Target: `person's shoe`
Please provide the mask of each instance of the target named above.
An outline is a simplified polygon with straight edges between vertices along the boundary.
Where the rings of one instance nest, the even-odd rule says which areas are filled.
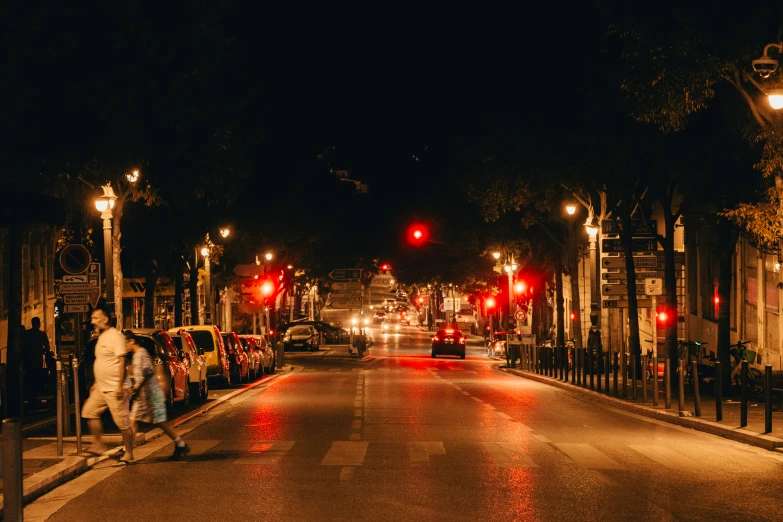
[[[178,460],[185,456],[189,454],[191,450],[188,444],[183,445],[185,446],[179,447],[181,446],[176,446],[173,454],[170,459],[173,460]]]

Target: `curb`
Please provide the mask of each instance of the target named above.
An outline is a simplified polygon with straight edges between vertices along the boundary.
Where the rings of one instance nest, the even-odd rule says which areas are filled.
[[[593,391],[535,374],[501,367],[501,371],[564,390],[570,392],[576,396],[587,397],[623,410],[631,412],[642,416],[707,433],[768,450],[783,452],[783,439],[767,435],[760,434],[739,428],[732,428],[710,421],[694,417],[681,417],[675,413],[638,404],[631,403],[625,400]]]
[[[117,447],[95,457],[72,456],[66,457],[60,462],[40,472],[25,478],[23,482],[23,505],[28,504],[37,498],[89,470],[95,465],[108,459],[123,448]],[[241,394],[293,370],[293,366],[287,365],[283,370],[256,382],[237,389],[194,411],[173,420],[173,426],[177,427],[207,412]],[[159,427],[147,432],[136,435],[135,444],[141,445],[161,436],[164,432]],[[3,495],[0,493],[0,519],[3,514]],[[107,441],[110,436],[104,436]]]

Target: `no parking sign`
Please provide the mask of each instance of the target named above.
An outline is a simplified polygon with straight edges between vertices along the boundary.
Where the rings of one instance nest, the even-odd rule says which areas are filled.
[[[525,320],[527,315],[527,311],[523,309],[519,309],[515,312],[514,316],[517,321],[521,322]]]

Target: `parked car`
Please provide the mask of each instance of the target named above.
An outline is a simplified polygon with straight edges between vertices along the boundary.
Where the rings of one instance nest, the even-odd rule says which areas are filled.
[[[177,349],[168,333],[164,330],[154,329],[130,329],[136,335],[138,343],[148,351],[152,360],[158,380],[166,397],[166,403],[169,408],[173,407],[175,403],[186,404],[190,401],[189,373],[190,367],[190,359],[186,359],[181,351]]]
[[[390,299],[385,299],[382,304],[383,309],[388,312],[390,312],[394,310],[397,304],[395,299],[389,298]]]
[[[249,370],[251,379],[256,379],[264,372],[265,358],[263,351],[258,346],[255,339],[247,335],[238,335],[241,344],[248,358]]]
[[[462,332],[458,329],[453,327],[443,327],[432,337],[432,350],[431,355],[433,359],[438,355],[456,355],[463,359],[466,357],[466,339]]]
[[[175,328],[168,331],[173,343],[190,361],[189,377],[190,395],[190,399],[195,402],[200,403],[206,400],[208,396],[207,364],[204,350],[197,346],[191,334],[184,330]]]
[[[232,384],[230,368],[227,351],[225,347],[223,339],[217,326],[211,325],[193,325],[189,326],[174,327],[178,330],[184,330],[190,334],[198,347],[204,349],[207,366],[207,374],[208,378],[214,379],[220,387],[227,387]]]
[[[251,334],[247,336],[254,338],[257,346],[264,354],[264,373],[271,374],[275,373],[276,359],[276,354],[274,348],[264,335],[253,335]]]
[[[296,325],[287,329],[282,339],[284,350],[292,351],[296,349],[301,349],[309,351],[315,351],[319,350],[319,337],[318,333],[313,325]]]
[[[250,374],[248,357],[236,333],[234,332],[220,332],[228,355],[231,376],[232,381],[237,383],[248,382]]]
[[[325,344],[347,344],[349,341],[349,332],[341,327],[322,321],[317,321],[304,320],[283,324],[278,327],[278,331],[282,336],[290,327],[298,325],[310,325],[314,327],[319,334],[319,345],[321,341]]]

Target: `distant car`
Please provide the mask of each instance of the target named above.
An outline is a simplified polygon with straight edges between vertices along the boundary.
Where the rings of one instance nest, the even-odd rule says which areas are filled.
[[[444,327],[437,331],[432,340],[432,350],[431,355],[433,359],[438,355],[455,355],[464,360],[466,356],[466,339],[462,332],[458,329],[453,327]]]
[[[382,304],[383,309],[388,312],[390,312],[394,310],[397,304],[396,300],[391,298],[389,299],[385,299]]]
[[[238,383],[249,381],[250,376],[249,363],[248,357],[236,333],[234,332],[221,332],[228,356],[232,381]]]
[[[136,335],[138,343],[149,352],[159,382],[165,394],[167,407],[172,408],[175,403],[186,404],[190,401],[190,392],[189,379],[190,359],[185,359],[183,352],[177,349],[167,331],[156,329],[130,329]]]
[[[386,312],[382,310],[379,310],[374,313],[373,319],[373,323],[383,323],[386,317]]]
[[[319,336],[314,326],[310,325],[296,325],[287,329],[282,339],[284,350],[292,351],[297,349],[301,349],[309,351],[315,351],[319,350]]]
[[[207,364],[204,350],[196,345],[195,341],[191,335],[186,331],[174,328],[168,331],[170,337],[175,346],[190,360],[189,378],[190,392],[190,400],[199,403],[204,401],[208,398]]]
[[[248,358],[249,371],[250,375],[250,379],[255,379],[264,372],[265,359],[263,351],[258,347],[254,338],[246,335],[240,335],[238,336]]]
[[[401,324],[410,325],[410,317],[407,311],[399,311],[397,314],[397,322]]]
[[[399,332],[400,328],[400,324],[395,321],[384,321],[381,325],[381,331],[384,332]]]
[[[342,327],[341,323],[333,324],[322,321],[301,320],[283,324],[278,327],[278,332],[282,335],[291,327],[299,325],[308,325],[313,326],[319,335],[319,346],[321,343],[328,344],[345,344],[349,342],[349,332]]]

